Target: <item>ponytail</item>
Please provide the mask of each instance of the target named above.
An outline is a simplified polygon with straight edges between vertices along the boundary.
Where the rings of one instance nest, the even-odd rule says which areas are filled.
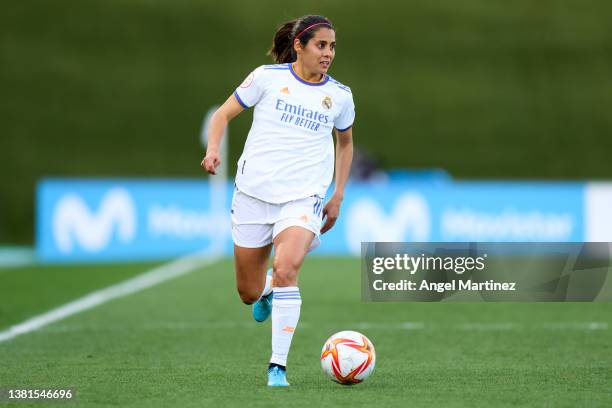
[[[268,53],[278,64],[294,62],[296,59],[295,51],[293,48],[293,41],[294,37],[293,30],[299,19],[295,19],[285,23],[278,28],[274,36],[272,46]]]
[[[271,56],[279,64],[296,62],[297,56],[293,46],[294,41],[297,37],[304,48],[309,40],[313,37],[315,32],[322,26],[335,30],[330,20],[322,16],[312,15],[308,15],[286,22],[278,28],[274,36],[272,46],[267,54]]]

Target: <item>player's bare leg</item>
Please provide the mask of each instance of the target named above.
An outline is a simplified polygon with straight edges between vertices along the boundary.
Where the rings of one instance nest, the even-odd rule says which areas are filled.
[[[273,268],[274,286],[278,287],[297,286],[297,279],[299,270],[314,238],[314,232],[298,226],[292,226],[284,230],[275,237],[274,241],[275,251],[273,263]]]
[[[272,302],[272,354],[268,371],[268,386],[288,386],[289,384],[286,379],[286,370],[287,358],[293,335],[299,319],[301,303],[301,297],[297,284],[299,270],[302,264],[314,237],[314,233],[302,227],[293,226],[284,230],[275,237],[274,242],[275,249],[273,263],[274,296]]]
[[[257,248],[247,248],[234,245],[234,253],[236,280],[237,290],[242,301],[246,304],[253,304],[259,299],[265,285],[266,279],[266,271],[272,247],[272,243],[263,247]]]

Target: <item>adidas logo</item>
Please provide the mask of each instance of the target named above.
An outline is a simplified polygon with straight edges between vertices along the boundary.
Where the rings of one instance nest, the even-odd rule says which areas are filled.
[[[290,92],[288,88],[289,87],[284,87],[279,91],[282,93],[286,94],[290,94]]]

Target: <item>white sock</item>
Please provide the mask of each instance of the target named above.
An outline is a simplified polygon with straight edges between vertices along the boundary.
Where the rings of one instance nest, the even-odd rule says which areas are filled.
[[[264,296],[269,295],[272,291],[272,274],[266,274],[266,279],[264,288],[260,296],[260,298]]]
[[[270,363],[286,366],[287,358],[291,343],[294,331],[298,322],[300,313],[301,299],[299,288],[295,286],[293,287],[278,287],[274,288],[274,295],[272,303],[272,354]]]

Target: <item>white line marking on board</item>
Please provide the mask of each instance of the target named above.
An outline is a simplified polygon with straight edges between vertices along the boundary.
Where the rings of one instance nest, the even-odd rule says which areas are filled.
[[[12,326],[0,333],[0,343],[10,340],[18,336],[35,331],[52,323],[98,306],[117,298],[130,295],[164,282],[189,273],[198,268],[207,266],[217,261],[221,258],[216,252],[211,254],[205,253],[199,253],[183,257],[150,270],[127,280],[103,289],[92,292],[82,297],[44,313],[33,317],[21,323]]]

